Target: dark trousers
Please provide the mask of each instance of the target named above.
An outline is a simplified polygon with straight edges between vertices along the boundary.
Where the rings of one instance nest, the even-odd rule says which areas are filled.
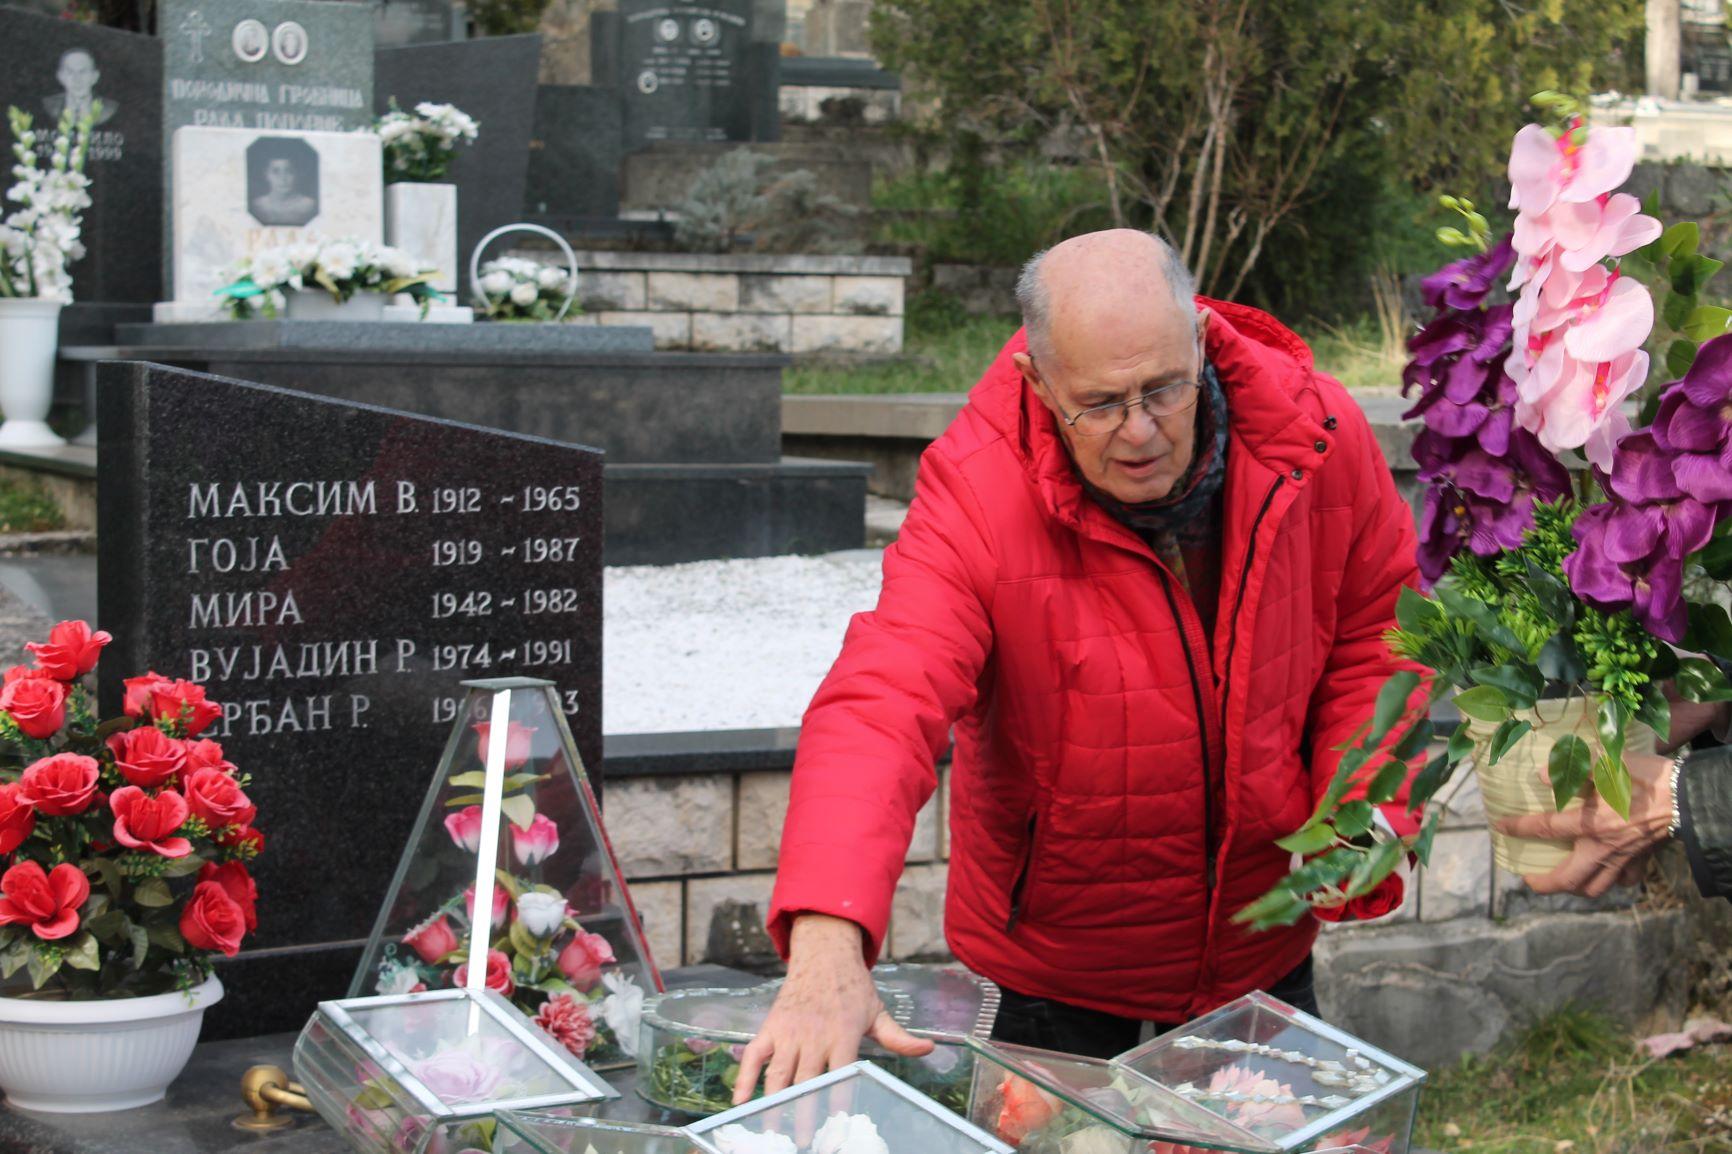
[[[1002,1003],[992,1036],[997,1040],[1055,1051],[1108,1059],[1135,1047],[1141,1039],[1145,1022],[1083,1008],[1059,1001],[1029,996],[1001,987]],[[1270,995],[1306,1013],[1319,1016],[1314,983],[1313,960],[1309,957],[1267,991]],[[1176,1023],[1153,1023],[1158,1034],[1182,1024]]]

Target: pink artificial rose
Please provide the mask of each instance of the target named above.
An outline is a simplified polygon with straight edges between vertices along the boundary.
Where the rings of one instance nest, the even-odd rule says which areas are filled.
[[[445,828],[458,848],[470,853],[478,853],[482,827],[482,808],[478,805],[471,805],[460,811],[447,816],[444,821]]]
[[[179,920],[179,929],[186,942],[197,950],[218,951],[229,957],[235,956],[247,929],[245,911],[229,895],[222,884],[216,881],[201,881],[196,886]]]
[[[188,802],[173,790],[164,790],[153,796],[135,786],[126,786],[114,792],[109,801],[115,820],[113,834],[116,842],[133,849],[148,850],[170,858],[184,857],[193,851],[188,838],[171,836],[184,825],[189,814]]]
[[[486,1100],[497,1090],[504,1075],[494,1064],[483,1061],[465,1050],[454,1048],[441,1051],[413,1066],[414,1076],[447,1105],[467,1104]]]
[[[237,767],[226,759],[222,746],[216,741],[208,739],[183,742],[185,749],[185,769],[189,773],[206,768],[215,769],[232,776],[237,772]]]
[[[80,754],[63,753],[37,760],[25,770],[18,784],[17,799],[34,807],[43,816],[68,816],[83,813],[97,798],[100,767],[95,759]]]
[[[412,948],[423,961],[435,965],[458,947],[458,938],[444,915],[439,915],[416,927],[403,937],[404,943]]]
[[[548,999],[533,1018],[533,1022],[580,1060],[596,1036],[596,1028],[590,1013],[590,1005],[586,1000],[563,994],[555,994]]]
[[[508,892],[496,882],[492,901],[491,922],[494,929],[503,927],[511,910],[511,900]],[[474,885],[470,885],[465,892],[466,911],[472,923],[474,919],[475,895]]]
[[[25,736],[37,740],[45,740],[58,732],[65,722],[65,706],[68,690],[66,684],[46,678],[27,677],[13,681],[0,690],[0,710],[9,714]]]
[[[528,761],[533,752],[533,738],[536,728],[509,721],[506,735],[505,766],[509,770],[518,769]],[[482,763],[486,763],[492,724],[482,721],[473,727],[478,736],[477,751]]]
[[[20,924],[27,926],[37,938],[49,941],[62,939],[74,933],[80,925],[79,910],[90,894],[89,880],[79,867],[64,862],[45,873],[41,865],[30,860],[13,866],[0,876],[0,925]]]
[[[600,935],[579,930],[568,945],[559,953],[557,961],[560,969],[573,986],[586,992],[594,988],[600,979],[602,968],[607,965],[615,964],[617,960],[608,941]]]
[[[49,674],[40,669],[24,665],[14,665],[6,670],[0,680],[0,686],[9,685],[16,681],[31,678],[47,680],[54,680]]]
[[[559,843],[557,824],[539,812],[534,817],[528,829],[519,828],[515,823],[510,823],[513,849],[519,863],[525,867],[533,866],[544,860],[557,850]]]
[[[86,622],[79,620],[61,622],[54,626],[46,643],[29,643],[24,647],[35,656],[37,667],[50,676],[61,681],[72,681],[95,669],[101,650],[113,639],[109,633],[102,631],[93,632]]]
[[[186,748],[183,742],[166,734],[152,726],[144,726],[122,733],[117,733],[108,738],[107,745],[115,760],[116,766],[130,784],[152,790],[173,783],[186,764]]]
[[[487,955],[485,987],[509,998],[515,991],[515,983],[513,979],[511,959],[504,952],[491,948]],[[467,983],[469,967],[467,962],[457,967],[452,980],[454,988],[464,988]]]
[[[189,774],[185,786],[186,800],[192,813],[203,819],[211,830],[248,825],[256,815],[256,808],[232,777],[220,770],[206,767]]]
[[[182,725],[185,737],[195,737],[221,716],[221,707],[207,700],[204,688],[195,682],[184,680],[159,680],[151,689],[149,708],[154,719],[159,725],[165,722]]]
[[[232,861],[220,865],[208,862],[201,868],[197,876],[199,882],[216,882],[243,913],[245,931],[251,933],[257,929],[257,915],[256,911],[257,891],[256,883],[242,862]]]
[[[173,681],[153,671],[138,677],[123,679],[123,708],[126,715],[133,717],[148,717],[155,689],[160,685],[171,685]]]
[[[10,854],[28,839],[35,827],[36,817],[33,807],[21,795],[21,783],[10,783],[0,787],[0,855]]]

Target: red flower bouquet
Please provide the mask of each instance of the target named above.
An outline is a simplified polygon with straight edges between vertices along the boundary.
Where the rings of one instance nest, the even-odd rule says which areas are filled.
[[[82,679],[92,672],[110,636],[78,620],[55,625],[47,641],[28,645],[35,664],[7,670],[0,696],[0,738],[16,759],[0,771],[0,977],[73,999],[143,996],[193,988],[209,977],[213,955],[233,956],[257,923],[255,885],[247,867],[264,843],[253,822],[257,812],[246,793],[250,778],[226,760],[219,743],[199,736],[222,712],[196,683],[149,674],[126,681],[125,716],[100,723]]]

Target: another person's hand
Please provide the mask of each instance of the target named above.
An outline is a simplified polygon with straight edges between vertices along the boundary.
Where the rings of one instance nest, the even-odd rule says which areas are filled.
[[[1598,897],[1617,884],[1632,885],[1640,881],[1644,860],[1667,839],[1674,809],[1671,780],[1672,759],[1662,754],[1625,754],[1625,763],[1631,775],[1630,819],[1628,823],[1595,792],[1590,791],[1579,809],[1519,816],[1498,821],[1499,830],[1509,836],[1539,839],[1568,839],[1574,842],[1571,856],[1557,869],[1544,874],[1528,875],[1523,879],[1534,892],[1545,894],[1566,892]]]
[[[861,928],[851,921],[807,913],[795,919],[790,938],[788,975],[760,1032],[743,1052],[734,1088],[734,1104],[749,1101],[762,1071],[767,1095],[855,1061],[863,1036],[894,1054],[917,1057],[931,1052],[934,1043],[909,1035],[884,1009],[865,963]]]
[[[1700,703],[1686,701],[1679,697],[1672,683],[1668,681],[1662,685],[1671,710],[1668,741],[1659,746],[1661,753],[1670,753],[1680,748],[1699,735],[1706,732],[1725,733],[1732,708],[1732,702]]]

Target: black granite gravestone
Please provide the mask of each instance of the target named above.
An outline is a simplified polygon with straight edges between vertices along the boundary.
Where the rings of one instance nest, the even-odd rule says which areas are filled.
[[[375,44],[380,48],[444,42],[463,39],[463,22],[451,0],[382,0],[376,9]]]
[[[533,215],[567,218],[613,218],[619,214],[620,168],[623,157],[620,97],[614,88],[545,85],[536,88],[534,134],[530,144],[526,210]]]
[[[99,621],[116,638],[103,663],[105,703],[118,704],[119,678],[148,669],[201,680],[225,713],[208,733],[248,773],[268,844],[256,870],[261,896],[261,927],[239,959],[221,969],[230,990],[206,1036],[294,1028],[320,997],[342,996],[462,699],[463,679],[519,675],[555,680],[586,765],[600,766],[601,454],[595,450],[153,365],[111,362],[100,367]]]
[[[754,0],[710,0],[706,3],[667,3],[663,0],[622,0],[619,10],[618,88],[622,95],[624,148],[628,151],[656,141],[735,141],[752,139],[754,86],[752,65],[763,57],[753,52]]]
[[[83,218],[86,255],[72,266],[74,298],[80,302],[152,302],[159,296],[162,260],[158,223],[162,210],[162,45],[154,38],[0,7],[0,108],[15,106],[32,115],[41,137],[39,148],[46,155],[53,126],[69,103],[76,110],[101,102],[86,170],[91,179],[91,203]],[[13,142],[8,125],[0,122],[0,141],[6,171],[11,171]]]
[[[477,243],[492,229],[522,219],[541,42],[539,34],[384,49],[376,53],[376,107],[382,114],[393,96],[404,110],[424,101],[452,104],[479,121],[479,137],[473,145],[460,148],[448,178],[458,189],[460,303],[467,303],[469,258]]]

